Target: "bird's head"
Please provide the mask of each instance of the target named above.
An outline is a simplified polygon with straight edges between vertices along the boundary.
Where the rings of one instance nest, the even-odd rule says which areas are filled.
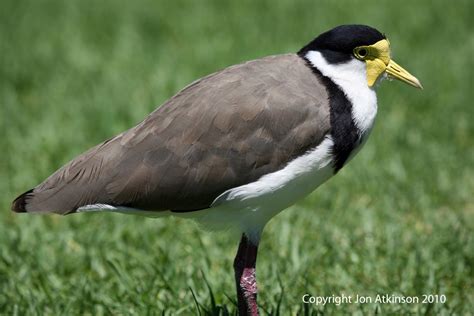
[[[298,54],[309,61],[318,68],[322,66],[316,63],[326,63],[335,70],[340,69],[346,69],[346,75],[349,67],[351,72],[364,72],[364,77],[369,87],[374,86],[378,79],[386,77],[397,79],[418,88],[423,88],[418,79],[412,75],[391,59],[390,47],[390,43],[384,34],[371,27],[363,25],[343,25],[337,27],[322,34],[316,38],[300,50]],[[325,59],[319,62],[318,59]]]

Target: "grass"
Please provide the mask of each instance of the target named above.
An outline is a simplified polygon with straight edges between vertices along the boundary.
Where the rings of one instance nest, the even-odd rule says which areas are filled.
[[[356,314],[468,314],[474,310],[474,140],[472,79],[474,38],[470,14],[474,9],[471,1],[303,1],[106,1],[3,0],[0,5],[0,202],[0,314],[17,315],[109,315],[146,315],[235,314],[232,261],[239,237],[224,233],[201,232],[192,222],[172,218],[161,220],[110,214],[87,214],[63,217],[18,215],[9,212],[10,202],[18,194],[34,186],[67,161],[97,143],[139,122],[144,116],[192,80],[229,65],[267,55],[295,51],[319,33],[341,23],[369,23],[388,34],[397,61],[420,79],[426,90],[419,91],[397,82],[382,84],[379,89],[379,115],[370,140],[358,156],[334,178],[303,201],[276,217],[268,224],[261,243],[258,266],[261,312],[265,315],[316,315],[340,312]],[[302,304],[301,297],[307,293],[314,295],[441,294],[448,296],[446,304],[350,304],[318,306]]]

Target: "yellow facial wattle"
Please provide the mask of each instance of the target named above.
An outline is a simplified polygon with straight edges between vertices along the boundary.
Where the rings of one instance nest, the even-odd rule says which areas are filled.
[[[422,89],[422,86],[418,79],[412,75],[392,60],[390,56],[390,44],[388,40],[384,39],[379,41],[372,45],[356,47],[353,52],[354,56],[358,59],[366,62],[367,82],[370,87],[372,87],[380,76],[385,72],[391,77],[402,81],[415,87]]]

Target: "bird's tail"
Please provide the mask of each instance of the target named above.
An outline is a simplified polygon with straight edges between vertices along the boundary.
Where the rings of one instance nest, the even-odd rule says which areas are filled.
[[[24,213],[28,211],[26,209],[27,201],[33,191],[33,189],[30,190],[24,193],[19,196],[13,201],[11,206],[11,210],[18,213]]]

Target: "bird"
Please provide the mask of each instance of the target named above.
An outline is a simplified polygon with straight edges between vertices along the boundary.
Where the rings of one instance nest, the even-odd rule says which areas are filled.
[[[353,158],[365,143],[373,127],[377,111],[376,89],[384,78],[396,79],[422,90],[421,82],[392,59],[390,42],[384,34],[372,27],[364,25],[340,25],[319,35],[297,52],[265,57],[231,66],[194,81],[158,107],[137,125],[95,146],[64,165],[40,184],[16,198],[12,203],[12,211],[20,213],[49,213],[66,214],[102,211],[158,217],[173,216],[193,219],[209,229],[226,229],[238,232],[240,240],[233,264],[237,298],[237,308],[240,315],[258,315],[256,269],[258,246],[266,223],[273,217],[309,194],[334,175]]]

